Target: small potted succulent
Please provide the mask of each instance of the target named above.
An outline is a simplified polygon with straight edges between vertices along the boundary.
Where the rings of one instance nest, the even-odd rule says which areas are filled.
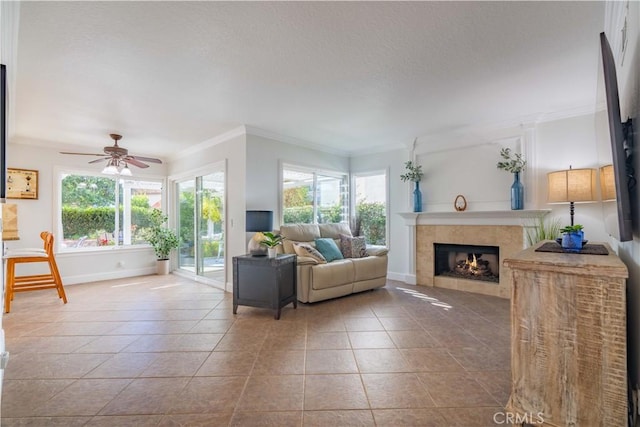
[[[560,230],[563,235],[561,241],[561,245],[564,250],[568,252],[580,252],[583,246],[584,238],[583,226],[579,224],[574,225],[566,226]]]
[[[263,232],[263,240],[261,240],[260,244],[268,248],[268,258],[275,258],[277,254],[277,246],[281,245],[285,238],[278,234],[271,232]]]

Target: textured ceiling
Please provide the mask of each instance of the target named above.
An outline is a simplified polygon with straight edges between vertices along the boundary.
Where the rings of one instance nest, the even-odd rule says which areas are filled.
[[[593,106],[596,93],[598,38],[604,24],[604,4],[598,2],[172,2],[22,2],[19,34],[15,133],[19,140],[45,141],[52,144],[81,145],[87,150],[109,144],[108,132],[124,133],[123,145],[137,154],[151,154],[165,157],[233,129],[242,124],[332,150],[355,153],[407,145],[416,137],[448,133],[457,129],[509,123]]]

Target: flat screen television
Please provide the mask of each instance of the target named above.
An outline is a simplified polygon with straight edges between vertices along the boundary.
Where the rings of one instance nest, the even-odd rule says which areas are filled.
[[[628,241],[633,239],[632,220],[631,192],[636,183],[632,161],[633,135],[631,118],[622,123],[615,60],[610,45],[604,32],[600,34],[602,65],[602,78],[599,84],[603,84],[606,109],[606,121],[608,121],[608,139],[605,134],[604,140],[608,140],[608,144],[599,147],[601,190],[605,229],[608,234],[620,241]]]

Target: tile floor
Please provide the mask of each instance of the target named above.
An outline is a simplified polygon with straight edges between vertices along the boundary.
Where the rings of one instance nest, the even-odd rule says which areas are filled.
[[[240,306],[234,317],[231,294],[172,275],[140,277],[65,287],[70,303],[63,305],[52,290],[16,294],[11,313],[3,317],[7,348],[11,355],[5,374],[1,416],[3,426],[323,426],[492,426],[494,413],[502,411],[509,394],[509,301],[451,290],[417,287],[389,281],[387,287],[321,303],[285,307],[279,321],[274,320],[272,310]]]

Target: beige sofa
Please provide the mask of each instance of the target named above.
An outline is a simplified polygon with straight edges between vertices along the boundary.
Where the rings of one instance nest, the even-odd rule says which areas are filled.
[[[385,286],[388,260],[386,247],[367,245],[367,256],[360,258],[348,258],[337,260],[322,264],[310,257],[298,256],[297,299],[303,303],[320,301]],[[315,238],[333,238],[340,247],[339,234],[352,235],[347,224],[292,224],[281,226],[280,232],[285,238],[282,247],[283,253],[296,254],[293,244],[297,242],[304,242],[315,246]]]

